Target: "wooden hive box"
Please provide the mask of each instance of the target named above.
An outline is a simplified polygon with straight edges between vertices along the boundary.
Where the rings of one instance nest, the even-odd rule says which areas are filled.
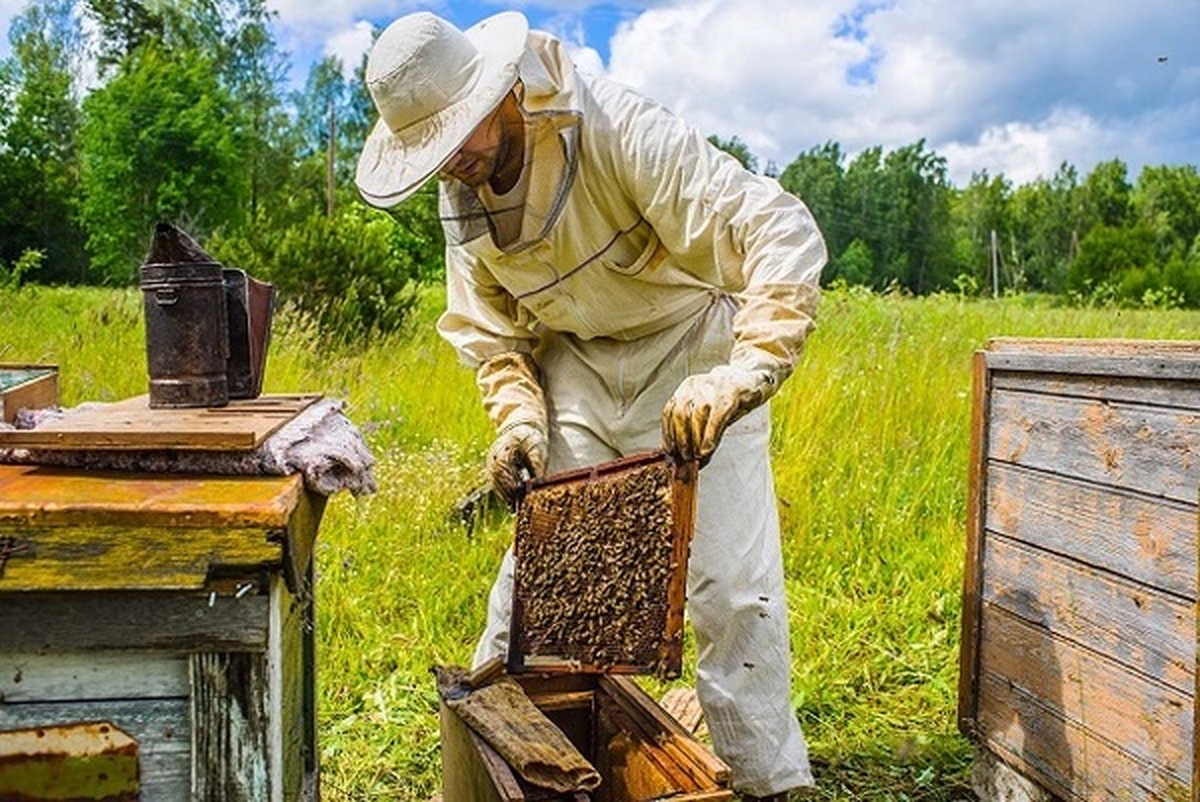
[[[1071,800],[1197,800],[1195,731],[1196,685],[1197,490],[1200,485],[1200,342],[994,340],[975,359],[973,427],[959,697],[959,726],[980,745],[980,763],[1033,783],[1027,789]],[[991,779],[977,774],[977,792],[987,802]]]
[[[603,783],[590,795],[556,795],[526,784],[493,749],[443,703],[440,712],[444,802],[533,802],[537,800],[590,800],[594,802],[645,802],[668,798],[674,802],[724,802],[735,798],[729,787],[729,769],[658,705],[629,677],[598,674],[531,673],[514,675],[535,705],[555,723],[598,771]]]
[[[90,472],[32,466],[0,465],[0,752],[9,781],[21,774],[24,789],[39,783],[39,765],[56,758],[27,733],[55,732],[74,745],[56,752],[64,761],[82,753],[103,767],[137,761],[136,785],[104,798],[212,801],[315,799],[318,793],[311,553],[325,498],[305,490],[302,477],[229,477]],[[85,724],[95,724],[94,733],[120,732],[135,743],[119,750],[106,748]],[[33,798],[93,799],[54,787]]]
[[[441,709],[444,802],[511,802],[552,799],[589,799],[599,802],[639,802],[667,798],[680,802],[733,800],[728,768],[626,675],[648,672],[671,678],[680,675],[687,558],[694,521],[696,465],[674,466],[661,453],[643,454],[545,478],[532,485],[517,514],[514,550],[516,561],[508,670],[535,703],[598,770],[603,782],[590,796],[558,796],[528,785],[444,703]]]
[[[33,365],[0,363],[0,421],[12,424],[18,411],[23,408],[38,409],[57,405],[59,401],[58,370],[56,365]]]

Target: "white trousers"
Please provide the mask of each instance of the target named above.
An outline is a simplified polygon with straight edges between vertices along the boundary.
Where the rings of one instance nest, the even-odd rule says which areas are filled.
[[[700,472],[697,490],[697,515],[688,568],[688,613],[697,640],[697,694],[718,755],[730,766],[735,790],[761,796],[813,784],[806,745],[790,701],[790,652],[777,511],[769,460],[769,410],[765,404],[730,427],[709,464]],[[554,473],[661,447],[661,408],[684,377],[726,361],[731,343],[729,303],[719,299],[699,318],[637,342],[585,341],[550,334],[538,354],[550,415],[549,472]],[[474,656],[476,666],[507,651],[514,562],[510,550],[504,559],[489,598],[488,623]]]

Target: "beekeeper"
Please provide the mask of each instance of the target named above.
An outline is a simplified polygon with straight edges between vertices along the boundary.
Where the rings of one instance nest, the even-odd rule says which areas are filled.
[[[734,788],[750,797],[786,798],[787,791],[812,784],[806,745],[790,702],[790,654],[777,513],[768,454],[770,398],[796,366],[817,305],[819,273],[827,258],[823,240],[807,208],[772,180],[752,174],[662,107],[620,85],[576,73],[560,40],[530,29],[522,14],[505,11],[463,32],[429,12],[404,16],[382,32],[369,56],[365,78],[381,118],[360,153],[355,182],[366,201],[383,208],[397,204],[437,175],[446,245],[448,307],[437,326],[476,374],[484,406],[497,431],[487,462],[496,489],[511,501],[528,475],[556,472],[663,447],[680,459],[701,459],[697,515],[688,576],[689,613],[698,645],[697,692],[717,752],[731,767]],[[488,625],[475,654],[476,665],[506,649],[513,567],[509,553],[490,594]]]

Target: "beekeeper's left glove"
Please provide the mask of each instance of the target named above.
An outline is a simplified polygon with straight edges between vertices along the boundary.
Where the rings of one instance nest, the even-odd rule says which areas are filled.
[[[705,373],[689,376],[682,382],[664,407],[662,421],[664,447],[675,459],[683,461],[699,460],[703,466],[713,454],[728,426],[765,401],[775,392],[776,382],[773,375],[765,370],[754,370],[727,365],[720,365]]]

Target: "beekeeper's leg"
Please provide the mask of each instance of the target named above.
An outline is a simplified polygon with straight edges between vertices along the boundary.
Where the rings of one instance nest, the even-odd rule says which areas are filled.
[[[689,612],[697,640],[697,693],[718,755],[731,766],[734,789],[759,797],[813,784],[806,745],[790,702],[790,650],[778,520],[768,452],[769,408],[764,404],[728,429],[711,462],[700,472],[696,528],[689,565]]]
[[[613,419],[611,396],[603,381],[587,363],[576,343],[550,333],[539,356],[549,417],[549,451],[546,470],[550,474],[614,459],[622,455],[607,444],[611,437],[601,422]],[[497,655],[505,655],[508,647],[515,562],[511,547],[505,553],[489,596],[487,624],[474,652],[473,665],[478,666]]]

